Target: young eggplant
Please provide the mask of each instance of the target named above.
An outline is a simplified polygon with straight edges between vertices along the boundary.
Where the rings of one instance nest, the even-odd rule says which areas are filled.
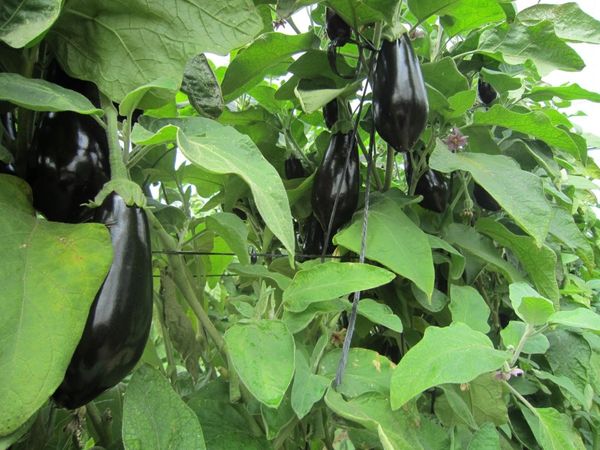
[[[491,104],[497,97],[497,93],[493,87],[488,83],[479,78],[478,83],[478,95],[480,99],[486,106]]]
[[[423,196],[423,199],[420,204],[424,208],[434,212],[441,213],[445,211],[449,200],[449,188],[448,183],[440,172],[429,169],[418,179],[415,190],[415,194]],[[407,183],[411,185],[413,174],[412,166],[410,163],[410,157],[405,158],[405,172]]]
[[[152,317],[153,304],[151,247],[147,217],[141,208],[127,206],[121,197],[113,192],[95,212],[94,220],[106,225],[110,231],[114,254],[112,266],[92,305],[82,336],[69,365],[62,383],[53,395],[55,402],[61,406],[71,409],[77,408],[92,400],[105,390],[117,384],[131,371],[142,355],[149,333]]]
[[[415,55],[408,34],[404,35],[395,41],[384,40],[377,58],[372,80],[373,94],[374,121],[377,132],[386,142],[398,151],[408,151],[415,143],[426,126],[429,108],[426,89],[418,59]]]
[[[347,133],[337,133],[332,135],[329,146],[315,175],[311,200],[313,211],[323,230],[327,230],[333,209],[336,196],[339,188],[339,198],[335,215],[333,220],[332,233],[334,233],[342,226],[350,220],[357,207],[360,187],[359,163],[356,142],[351,147],[352,132]],[[350,152],[348,167],[344,174],[348,152]]]
[[[350,40],[352,31],[351,28],[336,12],[329,8],[326,8],[326,31],[329,38],[336,47],[344,46]]]
[[[489,211],[496,212],[500,211],[501,207],[498,203],[482,186],[477,183],[474,183],[473,192],[473,196],[476,202],[480,207]]]

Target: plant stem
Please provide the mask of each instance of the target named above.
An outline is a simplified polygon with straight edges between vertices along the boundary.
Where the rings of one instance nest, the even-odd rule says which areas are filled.
[[[101,413],[93,401],[86,404],[86,414],[90,421],[94,429],[98,435],[99,440],[96,444],[103,447],[108,447],[111,442],[111,434],[108,428],[102,419]]]
[[[107,126],[107,138],[109,149],[109,155],[111,174],[111,179],[128,179],[128,173],[123,158],[123,152],[120,145],[118,131],[117,111],[111,101],[104,94],[100,93],[101,106],[105,114]]]
[[[534,331],[534,327],[530,324],[526,324],[526,329],[517,346],[514,352],[513,358],[511,360],[510,366],[513,367],[516,363],[520,355],[527,340],[531,335]]]
[[[155,304],[158,310],[159,322],[164,341],[167,360],[167,374],[173,385],[177,378],[177,374],[176,365],[173,353],[173,347],[169,337],[167,328],[165,320],[165,303],[164,298],[161,298],[160,301],[156,299],[160,297],[155,294],[155,299]]]
[[[386,167],[384,185],[382,189],[382,192],[388,191],[390,189],[393,178],[393,172],[395,160],[395,149],[388,144],[387,147],[387,154]]]
[[[523,396],[514,388],[506,381],[502,381],[508,388],[514,396],[518,398],[532,413],[538,417],[537,411],[536,411],[534,406]]]

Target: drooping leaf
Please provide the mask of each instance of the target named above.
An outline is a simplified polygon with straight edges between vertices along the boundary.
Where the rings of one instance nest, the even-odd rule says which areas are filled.
[[[552,210],[546,199],[540,178],[532,173],[521,170],[515,161],[503,155],[490,155],[482,153],[451,153],[443,143],[439,142],[429,159],[431,168],[445,173],[449,173],[455,170],[464,170],[470,172],[476,182],[482,186],[522,228],[534,238],[537,245],[541,245],[547,235],[552,217]],[[505,183],[510,179],[512,183]]]
[[[366,318],[375,324],[379,324],[399,333],[401,333],[403,329],[402,323],[399,317],[394,313],[390,307],[382,303],[376,302],[375,300],[364,298],[359,301],[358,308],[358,314]]]
[[[531,25],[543,20],[548,20],[553,24],[557,36],[563,39],[578,42],[586,42],[594,44],[600,44],[600,21],[582,11],[576,2],[569,2],[567,3],[554,5],[548,4],[538,4],[525,9],[519,12],[518,16],[518,20],[527,25]]]
[[[224,336],[231,361],[241,380],[255,398],[268,407],[275,408],[279,406],[288,387],[292,380],[295,364],[295,346],[293,337],[283,322],[275,320],[262,320],[247,324],[237,324],[228,329]]]
[[[310,411],[315,403],[320,401],[330,383],[330,379],[324,376],[313,373],[305,356],[301,352],[297,350],[295,360],[296,368],[291,394],[291,404],[294,411],[299,419],[304,418]]]
[[[600,94],[598,93],[587,90],[575,83],[562,86],[535,86],[525,95],[535,101],[548,101],[557,98],[565,100],[588,100],[594,102],[600,102]]]
[[[14,432],[48,399],[62,381],[67,367],[80,338],[93,300],[111,264],[112,248],[108,230],[102,224],[66,224],[37,219],[31,203],[31,191],[25,182],[13,176],[0,175],[0,234],[4,237],[0,243],[0,277],[2,284],[0,296],[0,386],[0,436]]]
[[[27,78],[15,73],[0,73],[0,100],[4,100],[25,108],[37,111],[73,111],[82,114],[91,114],[102,115],[102,110],[97,108],[83,95],[77,92],[62,87],[44,80]]]
[[[161,78],[145,84],[139,87],[130,92],[124,97],[119,106],[119,113],[124,116],[132,114],[135,109],[148,109],[157,108],[167,103],[174,97],[177,92],[179,87],[177,82],[172,79],[166,78]]]
[[[304,310],[313,303],[337,298],[355,292],[374,288],[390,282],[395,277],[393,273],[381,268],[369,264],[328,262],[297,273],[289,287],[284,291],[283,300],[287,309],[296,313]]]
[[[262,28],[262,20],[251,0],[225,0],[221,2],[180,2],[176,0],[133,0],[128,2],[125,11],[120,0],[107,0],[100,2],[92,0],[74,0],[65,5],[59,19],[49,32],[48,38],[62,66],[73,76],[95,82],[103,93],[119,103],[127,93],[158,78],[167,78],[180,85],[184,68],[190,58],[202,52],[224,54],[249,42]]]
[[[586,448],[583,443],[580,434],[574,429],[570,417],[552,408],[533,408],[533,412],[528,409],[522,408],[522,411],[536,439],[544,450],[562,450],[567,448],[575,450],[583,450]]]
[[[137,369],[127,387],[123,409],[123,443],[126,450],[142,449],[155,450],[182,448],[193,450],[206,450],[202,429],[194,413],[173,389],[167,380],[156,370],[147,365],[142,365]]]
[[[181,90],[187,94],[190,103],[199,114],[203,116],[216,119],[223,112],[224,106],[224,102],[219,84],[204,54],[199,54],[190,60],[185,67]]]
[[[274,32],[261,35],[245,49],[238,54],[229,65],[225,74],[221,87],[225,101],[232,101],[248,89],[261,81],[271,68],[290,58],[294,54],[308,50],[316,46],[318,40],[313,32],[296,35],[287,35]]]
[[[553,22],[545,20],[528,26],[516,21],[509,26],[493,28],[485,31],[481,34],[479,51],[509,64],[521,64],[531,59],[540,71],[544,74],[556,69],[567,71],[578,71],[583,69],[585,65],[580,56],[560,38],[555,33]]]
[[[7,0],[0,3],[0,39],[12,47],[17,48],[22,48],[39,37],[50,28],[60,13],[62,2],[59,0]]]
[[[385,450],[404,449],[425,450],[419,439],[419,428],[420,418],[413,407],[402,411],[392,411],[389,405],[389,399],[381,393],[367,393],[346,402],[341,394],[329,389],[325,396],[325,402],[330,409],[341,417],[360,424],[369,430],[377,430]]]
[[[431,326],[426,329],[423,339],[408,351],[400,361],[392,375],[390,396],[392,408],[397,409],[423,391],[431,387],[447,383],[467,383],[479,375],[499,369],[509,357],[509,353],[496,350],[487,336],[459,322],[444,328]]]
[[[155,122],[154,126],[157,132],[160,128],[178,126],[177,136],[178,147],[191,162],[211,172],[222,174],[235,174],[242,178],[252,191],[257,208],[271,231],[282,243],[289,252],[290,258],[294,256],[295,244],[291,213],[283,183],[276,170],[262,155],[260,151],[248,136],[240,133],[231,127],[222,125],[210,119],[195,117],[194,118]]]
[[[433,294],[434,280],[434,269],[431,249],[426,235],[403,211],[399,199],[395,198],[395,194],[390,191],[387,195],[373,196],[369,212],[369,223],[367,231],[366,257],[378,262],[398,274],[414,282],[416,286],[429,297]],[[334,237],[334,242],[359,254],[361,247],[362,225],[362,213],[360,210],[354,217],[352,223]]]
[[[372,350],[360,348],[351,348],[348,355],[348,361],[342,382],[335,390],[347,397],[356,397],[368,392],[376,392],[386,395],[389,391],[390,378],[394,365],[388,358]],[[341,349],[337,349],[325,354],[319,365],[319,374],[326,376],[331,382],[335,377],[337,368],[342,354]]]
[[[489,307],[483,298],[476,289],[470,286],[460,286],[452,284],[450,288],[450,296],[451,300],[449,308],[452,314],[452,322],[462,322],[468,325],[473,329],[486,334],[490,329],[488,322],[490,311]]]
[[[498,244],[511,250],[519,260],[542,295],[547,297],[557,305],[559,298],[559,291],[555,274],[557,259],[555,252],[549,247],[545,245],[540,246],[536,245],[534,239],[528,236],[518,235],[509,231],[504,225],[490,219],[483,218],[478,221],[476,227],[479,231],[495,240]]]
[[[268,270],[264,265],[253,265],[247,264],[245,265],[234,263],[229,265],[229,270],[242,276],[261,278],[266,278],[274,281],[281,290],[285,290],[291,282],[291,279],[284,275],[279,273]]]

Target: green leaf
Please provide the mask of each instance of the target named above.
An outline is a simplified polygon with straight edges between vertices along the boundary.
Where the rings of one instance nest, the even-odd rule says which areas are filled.
[[[269,70],[288,60],[294,54],[305,51],[317,46],[318,40],[315,34],[311,32],[297,35],[285,35],[281,33],[273,32],[261,35],[245,49],[237,54],[228,67],[221,86],[225,101],[230,102],[246,91],[260,82],[268,74]]]
[[[538,246],[543,243],[548,232],[552,215],[552,210],[546,199],[540,178],[532,173],[521,170],[515,161],[505,156],[479,153],[451,153],[444,144],[439,141],[430,158],[430,167],[441,172],[449,173],[455,170],[464,170],[470,172],[476,182],[480,184],[527,233],[534,237]],[[505,181],[512,180],[511,184]]]
[[[26,46],[46,32],[58,17],[60,13],[62,2],[61,0],[9,0],[0,3],[0,39],[10,46],[16,48],[21,48]]]
[[[122,1],[116,0],[72,0],[64,7],[60,17],[48,34],[49,42],[55,51],[60,62],[67,72],[77,78],[91,80],[114,101],[120,102],[128,92],[159,78],[175,80],[180,84],[185,67],[189,59],[202,52],[210,52],[224,55],[252,40],[262,29],[262,20],[251,0],[226,0],[219,2],[180,2],[176,0],[131,0],[124,11]]]
[[[552,373],[556,376],[564,376],[570,379],[581,393],[585,391],[591,380],[590,377],[594,370],[594,368],[591,363],[592,350],[589,343],[580,335],[561,328],[545,333],[550,343],[550,347],[545,356],[550,366]]]
[[[418,450],[425,450],[419,439],[419,431],[420,417],[413,408],[395,412],[390,409],[389,398],[379,393],[370,393],[345,401],[343,395],[328,388],[325,398],[325,403],[334,413],[346,419],[360,424],[370,430],[376,430],[385,450],[405,449]]]
[[[516,349],[523,335],[525,334],[527,325],[523,322],[517,321],[510,321],[508,325],[500,332],[504,346],[507,347],[511,346]],[[537,334],[533,336],[530,336],[526,341],[521,351],[526,354],[545,354],[551,345],[545,335],[541,334]]]
[[[499,92],[505,92],[522,88],[522,83],[520,79],[503,72],[494,71],[483,67],[480,72],[480,76],[484,81],[489,83]]]
[[[513,309],[522,320],[531,325],[537,326],[547,323],[549,317],[554,313],[555,309],[554,304],[549,300],[545,298],[527,284],[523,282],[509,284],[509,294]]]
[[[590,330],[595,331],[600,331],[600,315],[591,310],[584,308],[577,308],[572,310],[559,311],[555,312],[549,317],[548,322],[554,324],[570,327]]]
[[[246,420],[236,409],[230,401],[228,384],[222,378],[209,382],[209,383],[189,396],[188,405],[196,414],[203,430],[206,448],[212,450],[263,450],[271,448],[263,437],[255,437]]]
[[[15,73],[0,73],[0,100],[5,100],[16,105],[29,109],[37,111],[73,111],[82,114],[90,114],[103,115],[102,110],[96,108],[86,97],[79,93],[62,87],[44,80],[27,78]]]
[[[321,400],[330,383],[330,379],[321,375],[314,374],[309,367],[306,357],[298,350],[296,350],[295,361],[295,365],[296,369],[291,394],[291,404],[294,411],[299,419],[304,418],[310,411],[315,403]]]
[[[581,87],[577,83],[561,86],[536,86],[532,87],[531,91],[525,94],[525,96],[530,98],[535,101],[548,101],[557,98],[570,101],[575,100],[588,100],[594,102],[600,102],[600,93],[589,91]]]
[[[456,223],[451,223],[445,231],[445,240],[457,246],[490,264],[506,277],[509,282],[522,280],[522,277],[515,267],[504,260],[491,240],[479,233],[473,228],[468,226]]]
[[[469,86],[468,81],[464,75],[459,71],[454,60],[450,57],[444,57],[438,61],[422,64],[421,67],[424,79],[428,85],[434,88],[448,98],[459,92],[468,90]]]
[[[398,274],[414,282],[417,287],[431,297],[434,285],[434,269],[431,249],[427,236],[402,210],[401,201],[392,190],[386,194],[378,196],[373,195],[369,213],[369,224],[367,232],[366,255],[367,259],[376,261]],[[362,212],[358,211],[355,215],[351,224],[346,228],[334,236],[334,242],[359,254],[361,247],[362,225]]]
[[[382,325],[396,332],[401,333],[403,329],[402,323],[399,317],[393,313],[392,309],[388,306],[371,299],[366,298],[360,300],[358,306],[358,314],[368,319],[373,323]]]
[[[575,1],[558,5],[542,4],[538,4],[520,11],[518,15],[518,20],[527,25],[534,24],[545,19],[553,24],[557,36],[563,39],[578,42],[585,42],[595,44],[600,44],[600,22],[591,16],[582,11]]]
[[[570,418],[567,414],[562,414],[554,408],[533,408],[533,412],[528,409],[522,408],[522,411],[537,441],[544,450],[562,450],[566,449],[579,450],[586,450],[580,435],[574,428]]]
[[[591,401],[587,401],[582,391],[579,390],[575,385],[572,380],[564,376],[556,376],[546,372],[533,369],[533,372],[536,377],[542,380],[548,380],[560,387],[562,391],[564,389],[570,396],[576,400],[575,405],[577,403],[583,407],[588,411],[591,407]]]
[[[224,102],[220,87],[214,73],[209,64],[207,59],[204,54],[199,54],[190,60],[185,67],[181,89],[188,97],[190,103],[201,116],[217,119],[224,110]]]
[[[490,330],[488,323],[490,312],[489,307],[477,290],[470,286],[464,286],[450,285],[450,292],[451,302],[449,307],[452,314],[452,322],[462,322],[468,325],[474,330],[479,331],[485,334]]]
[[[440,17],[440,20],[446,31],[451,36],[468,31],[472,30],[481,26],[500,21],[505,20],[506,18],[503,8],[499,5],[497,0],[480,0],[476,1],[468,0],[459,0],[454,2],[449,6],[437,13]]]
[[[257,400],[268,407],[278,408],[293,377],[295,364],[295,346],[293,337],[283,322],[275,320],[261,320],[256,322],[247,324],[237,324],[228,329],[224,337],[232,364],[243,383]]]
[[[194,413],[173,389],[168,381],[156,370],[147,365],[142,365],[136,371],[127,387],[124,400],[123,411],[123,442],[125,449],[130,450],[144,449],[153,450],[173,449],[182,448],[193,450],[206,450],[202,429]]]
[[[251,190],[258,210],[271,231],[282,243],[292,259],[295,249],[295,241],[290,208],[282,181],[274,167],[264,158],[260,151],[248,136],[240,133],[232,127],[221,125],[214,121],[204,118],[197,117],[172,122],[180,128],[177,133],[178,146],[186,158],[194,164],[214,173],[223,174],[235,174],[242,178],[248,185]]]
[[[548,297],[554,304],[558,304],[560,295],[555,273],[557,261],[556,253],[549,247],[545,245],[537,246],[533,238],[526,236],[516,234],[511,232],[503,225],[490,219],[484,218],[477,222],[476,227],[480,232],[487,235],[496,241],[498,244],[511,250],[517,257],[542,295]]]
[[[121,102],[119,106],[119,113],[124,116],[132,114],[136,108],[143,109],[149,109],[161,107],[174,98],[179,88],[177,80],[166,78],[161,78],[148,83],[135,89],[127,94]]]
[[[483,334],[474,330],[462,323],[455,323],[447,327],[441,328],[431,326],[426,329],[423,339],[409,350],[400,361],[392,375],[390,396],[392,408],[397,409],[423,391],[431,387],[447,383],[467,383],[483,373],[494,371],[501,367],[510,356],[508,352],[495,350],[490,340]]]
[[[299,87],[295,88],[294,91],[299,101],[304,112],[309,114],[321,109],[325,105],[337,97],[354,93],[361,84],[361,82],[356,82],[342,88],[336,89],[328,89],[304,90]]]
[[[41,407],[61,383],[74,351],[81,337],[91,304],[107,273],[112,260],[112,248],[108,230],[102,224],[66,224],[37,219],[31,203],[31,191],[27,184],[17,177],[0,174],[0,234],[4,237],[0,242],[0,278],[2,282],[0,293],[0,402],[0,436],[10,434],[18,429],[37,409]]]
[[[546,74],[556,69],[567,71],[581,71],[585,65],[580,55],[555,34],[553,22],[543,21],[529,26],[516,22],[507,27],[497,27],[484,31],[480,38],[479,52],[483,53],[512,65],[524,63],[528,60],[532,60],[542,74]]]
[[[389,392],[390,378],[394,364],[386,357],[381,355],[375,351],[361,348],[351,348],[348,354],[348,361],[342,382],[335,390],[347,397],[356,397],[368,392],[377,392],[385,395]],[[335,349],[324,355],[319,365],[319,374],[323,375],[330,380],[334,380],[342,353],[342,349]]]
[[[553,209],[553,216],[550,225],[549,233],[565,245],[576,251],[577,254],[588,267],[594,267],[594,255],[590,244],[575,223],[572,215],[568,211],[556,205]]]
[[[296,313],[304,310],[313,303],[334,299],[355,292],[374,288],[390,282],[395,278],[394,274],[382,268],[367,264],[327,262],[327,263],[317,265],[307,270],[297,272],[290,286],[284,291],[283,300],[287,309]]]
[[[264,265],[253,265],[247,264],[245,265],[233,263],[228,267],[231,272],[239,274],[242,276],[246,276],[256,278],[266,278],[274,281],[281,290],[285,290],[291,282],[290,278],[282,274],[268,270]]]
[[[568,133],[559,128],[555,127],[550,120],[544,113],[537,111],[526,113],[519,113],[511,111],[500,105],[495,105],[486,112],[479,111],[475,113],[474,120],[474,124],[489,125],[495,125],[511,129],[537,138],[545,142],[549,145],[558,147],[566,151],[575,156],[579,156],[579,150],[576,144]]]
[[[270,441],[276,438],[288,425],[292,424],[296,416],[294,411],[292,408],[289,395],[285,395],[282,401],[278,408],[270,408],[265,406],[264,404],[260,406],[260,411],[265,431],[265,437]]]
[[[374,22],[383,21],[391,22],[395,16],[398,5],[397,0],[328,0],[327,4],[335,10],[343,19],[347,23],[354,29],[358,29],[363,25],[370,24]]]
[[[294,334],[298,333],[304,329],[314,320],[316,316],[325,314],[338,313],[345,311],[349,311],[351,308],[351,304],[348,300],[336,299],[326,301],[322,301],[310,304],[306,309],[300,312],[292,312],[286,309],[284,310],[283,319],[290,331]]]
[[[501,450],[499,435],[494,425],[490,423],[487,423],[478,430],[476,431],[468,445],[467,450]]]
[[[250,260],[247,247],[248,231],[244,222],[239,217],[232,213],[222,212],[210,215],[206,219],[206,229],[213,231],[224,239],[236,255],[242,264],[250,264]]]

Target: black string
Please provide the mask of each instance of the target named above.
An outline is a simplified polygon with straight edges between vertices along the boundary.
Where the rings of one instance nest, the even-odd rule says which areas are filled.
[[[160,250],[153,250],[152,254],[182,255],[216,256],[235,256],[238,254],[231,252],[220,252],[198,251],[190,251]],[[249,256],[276,258],[288,258],[288,254],[276,253],[266,253],[250,252]],[[314,259],[323,257],[320,254],[296,254],[294,259]],[[324,255],[323,258],[330,259],[341,259],[343,256],[335,255]],[[346,259],[353,260],[357,258],[349,257]]]

